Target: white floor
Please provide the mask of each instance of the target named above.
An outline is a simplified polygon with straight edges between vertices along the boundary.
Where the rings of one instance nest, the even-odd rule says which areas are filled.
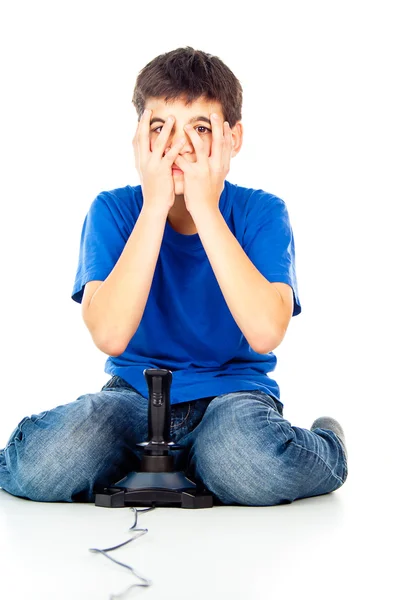
[[[120,598],[127,599],[141,597],[149,599],[252,599],[309,600],[343,598],[396,598],[399,591],[399,513],[398,498],[390,480],[385,487],[385,471],[375,480],[369,481],[368,472],[362,465],[356,471],[349,460],[350,475],[343,487],[331,494],[299,500],[287,505],[268,507],[216,506],[210,509],[188,510],[176,508],[158,508],[138,516],[137,528],[147,528],[148,532],[129,544],[110,553],[111,557],[131,567],[153,583],[148,587],[134,587]],[[128,529],[133,525],[135,516],[130,508],[113,509],[97,507],[93,504],[39,503],[14,497],[0,489],[1,577],[1,598],[19,600],[71,599],[106,600],[117,597],[134,583],[141,583],[131,572],[98,553],[89,552],[89,548],[105,549],[119,544],[132,536]],[[355,463],[364,456],[356,453]]]

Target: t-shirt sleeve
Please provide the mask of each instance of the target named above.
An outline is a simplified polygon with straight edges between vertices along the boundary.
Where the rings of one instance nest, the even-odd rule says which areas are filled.
[[[81,304],[85,285],[88,281],[95,280],[104,281],[113,269],[125,246],[127,239],[127,233],[123,228],[119,218],[120,212],[118,203],[119,199],[110,192],[101,192],[93,201],[84,220],[80,242],[78,265],[72,292],[72,299]]]
[[[284,201],[279,198],[266,194],[256,199],[248,215],[248,221],[245,238],[244,250],[251,261],[264,277],[270,282],[281,282],[286,283],[292,287],[294,299],[293,316],[298,315],[302,310],[299,298],[296,271],[296,263],[294,238],[287,208]]]

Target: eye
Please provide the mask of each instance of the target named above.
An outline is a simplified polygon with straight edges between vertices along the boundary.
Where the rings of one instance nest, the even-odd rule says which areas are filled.
[[[206,131],[203,133],[210,132],[212,131],[208,128],[204,126],[197,126],[197,129],[203,129]],[[201,131],[200,133],[202,133]]]
[[[208,132],[211,133],[211,130],[208,128],[204,126],[196,126],[196,129],[201,129],[206,130],[198,133],[204,134]],[[163,126],[159,126],[152,130],[151,129],[151,133],[155,132],[160,133],[158,130],[162,129]]]

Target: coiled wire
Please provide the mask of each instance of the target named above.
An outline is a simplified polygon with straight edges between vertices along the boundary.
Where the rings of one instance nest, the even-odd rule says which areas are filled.
[[[112,594],[109,596],[109,600],[113,600],[121,598],[126,595],[128,591],[135,587],[149,587],[152,583],[152,581],[139,574],[130,566],[118,561],[107,554],[109,552],[119,548],[137,539],[149,531],[146,529],[136,529],[138,517],[138,512],[148,512],[155,509],[157,507],[155,506],[137,511],[136,507],[129,507],[135,512],[135,522],[129,529],[129,531],[134,530],[140,534],[116,546],[104,549],[90,548],[89,552],[97,552],[102,554],[119,565],[130,570],[132,574],[140,579],[144,583],[135,583],[119,594]]]

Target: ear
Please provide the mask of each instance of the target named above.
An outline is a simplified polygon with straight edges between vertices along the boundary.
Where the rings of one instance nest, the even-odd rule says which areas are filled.
[[[231,129],[232,141],[233,145],[231,154],[231,158],[232,158],[237,155],[240,149],[241,149],[243,138],[243,126],[241,121],[238,121]]]

